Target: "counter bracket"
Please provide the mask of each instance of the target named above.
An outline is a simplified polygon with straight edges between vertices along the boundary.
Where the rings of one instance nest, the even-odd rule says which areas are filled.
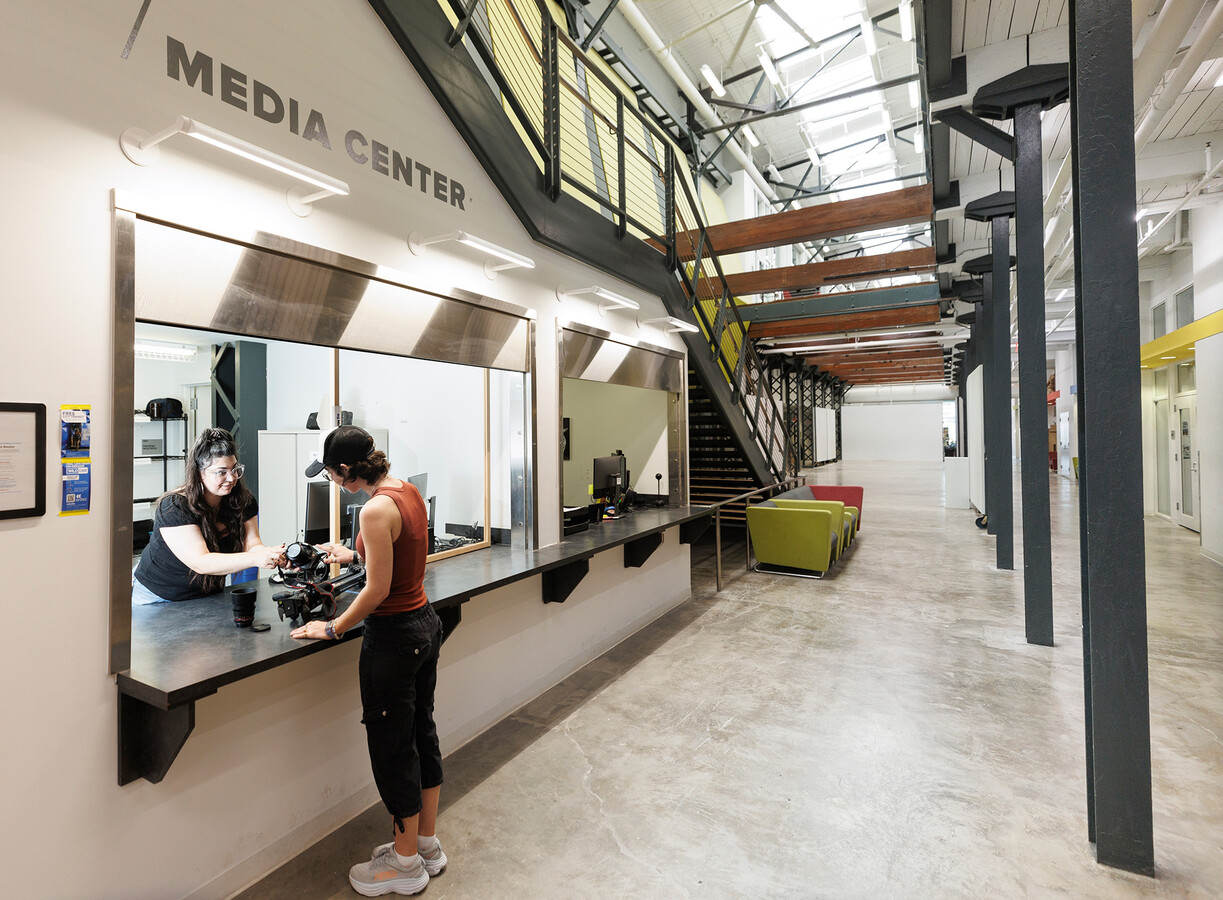
[[[118,783],[123,786],[142,777],[153,783],[158,783],[163,779],[194,728],[195,720],[195,701],[165,709],[153,706],[120,691],[118,695],[119,741],[118,754]]]
[[[561,566],[542,572],[542,598],[544,603],[563,603],[589,572],[589,557],[585,557]]]
[[[663,538],[662,532],[655,532],[624,544],[624,567],[630,567],[641,568],[654,551],[661,545]]]
[[[691,544],[696,542],[704,533],[708,528],[711,522],[711,516],[705,515],[698,518],[680,523],[680,540],[681,544]]]
[[[451,605],[435,610],[442,624],[442,633],[441,642],[444,644],[446,640],[450,637],[460,624],[462,616],[462,608],[460,604]],[[462,602],[466,602],[466,597]]]

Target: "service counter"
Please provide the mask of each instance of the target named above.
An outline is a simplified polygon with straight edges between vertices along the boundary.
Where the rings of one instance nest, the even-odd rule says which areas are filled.
[[[131,668],[118,674],[119,784],[143,777],[154,783],[161,781],[194,727],[195,700],[211,695],[223,686],[357,638],[364,630],[359,625],[346,632],[341,641],[292,639],[292,624],[279,618],[273,594],[286,588],[260,579],[254,620],[272,625],[266,633],[235,627],[229,596],[224,593],[192,601],[138,606],[132,608]],[[425,589],[448,634],[459,625],[462,604],[473,597],[540,574],[542,603],[564,602],[589,571],[589,560],[596,554],[623,547],[624,567],[640,567],[661,543],[664,530],[679,527],[681,543],[693,543],[709,525],[712,508],[687,506],[638,510],[620,519],[606,520],[550,546],[529,552],[500,545],[430,563],[426,568]],[[346,593],[337,598],[338,608],[345,609],[355,595]]]

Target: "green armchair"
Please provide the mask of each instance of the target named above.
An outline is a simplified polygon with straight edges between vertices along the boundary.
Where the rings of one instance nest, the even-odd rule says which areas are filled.
[[[855,533],[856,514],[847,510],[844,503],[839,501],[798,499],[776,497],[765,503],[773,503],[782,508],[826,509],[831,515],[838,535],[838,542],[834,559],[838,558],[847,551]]]
[[[838,516],[838,527],[833,526],[833,513],[826,509],[778,506],[771,501],[747,508],[748,534],[757,560],[757,571],[761,564],[809,571],[819,574],[811,577],[821,577],[830,567],[837,554],[842,530]]]

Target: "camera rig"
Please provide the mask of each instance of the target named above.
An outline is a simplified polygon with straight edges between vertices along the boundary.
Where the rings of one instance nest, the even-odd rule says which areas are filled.
[[[330,620],[336,615],[336,596],[346,591],[357,590],[365,584],[365,568],[358,564],[351,565],[336,578],[328,578],[329,566],[325,561],[325,553],[312,545],[303,543],[292,543],[286,549],[285,554],[291,566],[288,570],[278,568],[284,583],[290,590],[278,592],[273,595],[281,619],[299,620],[303,623],[312,620]]]

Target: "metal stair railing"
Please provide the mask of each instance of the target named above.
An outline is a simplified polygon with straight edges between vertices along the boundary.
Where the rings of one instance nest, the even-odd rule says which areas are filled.
[[[670,136],[626,96],[627,87],[601,68],[601,60],[578,45],[555,18],[549,0],[437,0],[456,20],[451,46],[464,45],[490,80],[539,166],[546,192],[554,199],[567,191],[607,212],[621,237],[631,234],[658,249],[677,278],[704,339],[703,343],[727,380],[733,398],[774,479],[797,471],[796,457],[784,419],[769,389],[766,370],[750,341],[694,196],[695,188]]]

